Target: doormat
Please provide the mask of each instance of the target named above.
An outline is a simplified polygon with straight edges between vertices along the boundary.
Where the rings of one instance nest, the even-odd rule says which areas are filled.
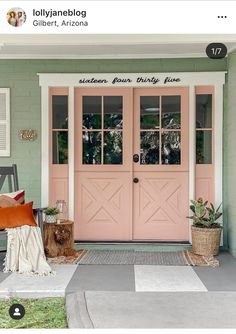
[[[85,250],[78,250],[80,251],[75,251],[73,255],[65,256],[60,256],[51,258],[47,258],[47,262],[50,264],[78,264],[80,259],[88,252]]]
[[[187,261],[189,264],[187,265],[196,266],[204,266],[219,267],[219,260],[217,259],[213,256],[207,257],[199,255],[194,254],[192,251],[183,251]]]
[[[88,250],[79,261],[80,265],[140,265],[152,265],[187,266],[211,266],[215,267],[219,266],[219,261],[213,257],[209,258],[193,254],[191,251],[159,252],[132,251],[126,251],[92,250]]]

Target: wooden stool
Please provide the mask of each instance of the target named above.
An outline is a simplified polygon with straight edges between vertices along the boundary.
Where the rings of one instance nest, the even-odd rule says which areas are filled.
[[[75,251],[73,250],[74,242],[74,222],[70,221],[66,221],[66,222],[58,224],[56,223],[48,223],[44,222],[44,242],[45,254],[47,257],[68,256],[72,255]]]

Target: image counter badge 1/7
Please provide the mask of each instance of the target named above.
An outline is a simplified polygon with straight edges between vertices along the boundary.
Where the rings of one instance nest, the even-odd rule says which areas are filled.
[[[207,56],[211,59],[221,59],[226,57],[227,53],[227,48],[225,44],[221,43],[209,43],[206,48],[206,52]]]
[[[19,304],[13,304],[9,309],[9,314],[11,318],[15,320],[19,320],[23,318],[25,314],[25,309],[23,305]]]

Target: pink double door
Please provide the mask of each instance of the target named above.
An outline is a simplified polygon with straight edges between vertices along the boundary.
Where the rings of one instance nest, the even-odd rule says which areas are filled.
[[[189,200],[188,189],[188,141],[188,88],[145,88],[139,89],[125,88],[117,89],[113,88],[103,89],[76,89],[75,108],[75,239],[82,240],[185,240],[189,240],[188,219],[187,220]]]

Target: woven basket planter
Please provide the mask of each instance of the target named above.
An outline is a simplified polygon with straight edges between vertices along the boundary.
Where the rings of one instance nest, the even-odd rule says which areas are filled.
[[[192,233],[192,252],[198,255],[208,256],[217,255],[219,252],[220,241],[221,235],[221,228],[201,228],[193,226],[191,227]]]

